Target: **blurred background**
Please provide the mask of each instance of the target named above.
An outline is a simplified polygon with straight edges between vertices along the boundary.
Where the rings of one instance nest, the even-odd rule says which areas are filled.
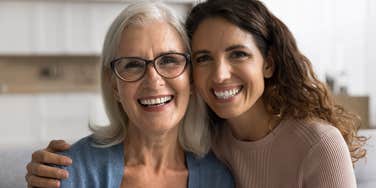
[[[0,167],[0,187],[25,187],[23,180],[25,163],[29,160],[33,150],[47,146],[48,141],[52,139],[65,139],[71,142],[89,134],[88,123],[105,125],[107,121],[99,91],[99,84],[98,70],[100,54],[105,33],[114,18],[132,0],[0,0]],[[301,51],[310,59],[317,74],[322,81],[327,83],[335,95],[338,102],[344,105],[347,109],[356,113],[362,118],[362,134],[367,136],[376,135],[376,112],[376,2],[372,0],[262,0],[272,12],[288,26],[295,36]],[[369,175],[376,183],[376,154],[371,151],[367,162],[362,163],[356,170],[359,185],[366,187]],[[166,0],[183,17],[198,0]],[[367,146],[375,151],[372,139]]]

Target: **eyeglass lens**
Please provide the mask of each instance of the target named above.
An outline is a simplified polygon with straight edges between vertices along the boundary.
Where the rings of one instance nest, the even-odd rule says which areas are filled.
[[[141,78],[145,74],[146,70],[148,64],[153,62],[138,58],[128,57],[120,58],[116,63],[115,61],[115,68],[114,66],[116,72],[123,80],[128,81],[135,81]],[[184,70],[187,62],[187,58],[182,54],[166,54],[156,58],[154,61],[154,67],[159,74],[164,77],[168,78],[172,78],[177,76],[181,74]]]

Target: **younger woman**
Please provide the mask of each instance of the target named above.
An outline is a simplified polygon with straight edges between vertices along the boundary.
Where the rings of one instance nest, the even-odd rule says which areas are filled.
[[[357,136],[356,131],[359,126],[356,117],[335,104],[325,85],[319,81],[314,73],[310,62],[298,49],[294,38],[289,29],[260,2],[253,0],[210,0],[194,7],[187,19],[186,26],[191,42],[194,82],[198,91],[214,113],[209,113],[217,133],[213,147],[218,157],[222,158],[231,168],[238,187],[307,187],[329,187],[333,188],[348,187],[356,187],[356,183],[352,163],[365,155],[365,151],[361,147],[365,139]]]

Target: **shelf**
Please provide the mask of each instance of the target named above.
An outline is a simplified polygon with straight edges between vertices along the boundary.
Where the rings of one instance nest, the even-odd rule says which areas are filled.
[[[17,57],[9,56],[6,57],[0,56],[0,68],[1,72],[0,77],[0,94],[31,93],[40,93],[89,92],[99,92],[99,80],[100,56],[15,56]]]

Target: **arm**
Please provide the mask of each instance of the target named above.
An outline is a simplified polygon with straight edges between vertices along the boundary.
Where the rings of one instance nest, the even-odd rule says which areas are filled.
[[[337,129],[333,129],[329,132],[325,133],[320,141],[312,147],[309,153],[303,162],[301,174],[303,179],[302,178],[303,188],[322,188],[326,187],[337,188],[341,188],[345,187],[350,188],[356,188],[356,181],[351,159],[350,153],[347,145],[339,131]]]
[[[27,169],[27,173],[25,177],[29,187],[60,187],[60,179],[66,179],[69,175],[67,171],[59,168],[49,166],[46,164],[51,164],[68,166],[72,164],[72,160],[65,156],[54,154],[54,152],[69,150],[70,146],[69,144],[62,140],[52,140],[46,149],[35,151],[32,155],[32,160],[28,163],[26,167]]]

